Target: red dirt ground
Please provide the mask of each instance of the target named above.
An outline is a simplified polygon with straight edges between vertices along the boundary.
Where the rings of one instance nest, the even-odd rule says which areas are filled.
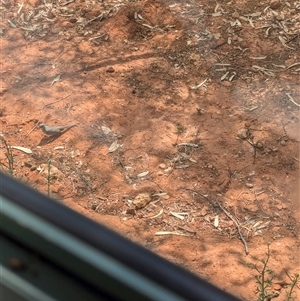
[[[47,193],[47,162],[50,157],[53,171],[50,183],[51,196],[84,215],[109,227],[171,261],[184,267],[244,300],[258,300],[256,272],[244,263],[266,258],[267,242],[271,243],[271,256],[269,266],[276,274],[269,291],[276,293],[276,300],[287,300],[289,277],[299,272],[299,195],[300,5],[299,1],[231,1],[220,3],[213,1],[91,1],[79,0],[55,2],[35,0],[18,3],[13,0],[1,1],[1,106],[0,115],[2,135],[9,145],[32,149],[32,155],[14,149],[14,176],[26,181],[38,190]],[[37,125],[42,122],[51,125],[78,124],[58,137],[45,137]],[[134,206],[139,193],[147,193],[148,205]],[[2,169],[7,169],[4,144],[0,144]],[[247,256],[236,223],[240,230],[250,252]],[[300,299],[299,283],[294,289],[294,297]]]

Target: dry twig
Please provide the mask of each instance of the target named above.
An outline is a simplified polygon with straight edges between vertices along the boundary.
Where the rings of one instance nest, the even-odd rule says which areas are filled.
[[[216,202],[219,207],[226,215],[228,217],[233,221],[236,227],[239,234],[240,238],[242,241],[244,245],[245,251],[248,256],[249,252],[247,244],[243,236],[241,231],[240,226],[236,218],[232,216],[232,214],[223,207],[217,199]],[[213,203],[208,196],[201,193],[195,190],[191,189],[185,188],[185,190],[191,191],[196,193],[197,194],[201,196],[207,200],[212,204],[214,204]]]

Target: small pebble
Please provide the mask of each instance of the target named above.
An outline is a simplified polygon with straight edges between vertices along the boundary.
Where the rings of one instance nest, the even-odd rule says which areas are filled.
[[[254,185],[251,183],[246,183],[246,187],[251,188],[253,188]]]
[[[160,165],[159,163],[159,168],[162,169],[166,169],[167,165],[166,167],[166,164],[162,163]]]
[[[279,0],[271,0],[269,6],[270,4],[271,9],[273,9],[274,10],[279,8],[281,3],[280,2]]]
[[[249,135],[249,130],[244,128],[242,129],[240,129],[237,134],[237,137],[241,139],[246,139]]]
[[[286,144],[286,141],[282,140],[281,140],[280,144],[283,146],[287,145]]]
[[[232,39],[233,41],[237,41],[238,40],[238,36],[237,35],[233,35]]]
[[[136,210],[132,208],[128,209],[127,208],[126,214],[135,215],[136,214]]]
[[[259,142],[256,142],[256,148],[261,149],[265,148],[264,147],[263,143],[261,141],[257,141]]]
[[[115,70],[114,68],[110,66],[107,70],[106,68],[106,72],[108,73],[112,73],[116,71]]]
[[[232,15],[232,17],[236,19],[239,18],[240,15],[239,14],[236,10]]]
[[[29,168],[32,167],[32,164],[28,162],[24,162],[24,165]]]

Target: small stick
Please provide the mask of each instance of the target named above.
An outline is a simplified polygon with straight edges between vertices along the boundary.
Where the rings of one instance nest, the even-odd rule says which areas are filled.
[[[286,94],[291,102],[295,104],[296,106],[300,107],[300,104],[299,104],[296,102],[294,100],[290,94],[291,93],[286,93]]]
[[[48,106],[54,104],[63,100],[69,97],[73,92],[71,92],[71,93],[64,97],[58,100],[51,103],[49,103],[43,106],[42,109],[42,110]]]
[[[195,234],[196,234],[196,231],[194,231],[182,226],[177,226],[179,229],[184,230],[190,233]]]
[[[203,85],[205,84],[208,79],[207,77],[206,79],[199,84],[191,87],[192,90],[195,90],[199,88]]]
[[[25,137],[29,136],[34,129],[38,126],[38,123],[36,123],[34,127],[25,135]]]
[[[100,184],[99,184],[98,188],[107,183],[109,180],[105,180],[105,181]]]
[[[246,254],[248,255],[249,253],[248,247],[246,242],[241,232],[240,227],[240,226],[235,218],[231,216],[231,214],[224,208],[223,207],[218,201],[216,201],[221,210],[234,222],[238,231],[240,237],[244,245]],[[196,193],[197,194],[198,194],[207,200],[211,203],[213,202],[207,197],[208,196],[202,194],[195,190],[186,188],[185,189]]]
[[[246,242],[241,232],[240,227],[237,221],[223,206],[217,201],[218,206],[222,209],[225,214],[234,222],[238,231],[240,238],[242,241],[244,245],[246,254],[248,255],[249,253],[248,247]]]
[[[213,202],[206,196],[208,195],[205,195],[197,191],[192,189],[184,188],[186,190],[191,191],[201,196],[211,203]]]
[[[295,63],[287,67],[286,69],[289,69],[295,66],[300,65],[300,62],[296,62],[298,63]]]
[[[245,141],[246,141],[252,146],[254,150],[253,159],[253,164],[255,164],[256,154],[256,150],[257,146],[253,143],[253,141],[248,140],[250,139],[245,139]]]
[[[94,211],[97,212],[98,208],[99,210],[100,204],[98,204],[98,205],[95,209]]]
[[[190,143],[180,143],[176,145],[179,146],[185,146],[196,147],[196,148],[200,146],[198,144]]]

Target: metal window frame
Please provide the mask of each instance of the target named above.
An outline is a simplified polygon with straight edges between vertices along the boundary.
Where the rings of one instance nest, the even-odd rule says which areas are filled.
[[[0,232],[1,242],[0,256],[1,260],[0,288],[6,295],[15,294],[14,298],[9,301],[26,300],[47,300],[51,301],[68,300],[76,301],[83,300],[122,300],[131,301],[135,300],[180,301],[186,300],[209,301],[219,300],[228,301],[238,301],[238,299],[187,271],[171,263],[116,233],[102,226],[10,177],[1,172],[0,177],[0,206],[1,228]]]

